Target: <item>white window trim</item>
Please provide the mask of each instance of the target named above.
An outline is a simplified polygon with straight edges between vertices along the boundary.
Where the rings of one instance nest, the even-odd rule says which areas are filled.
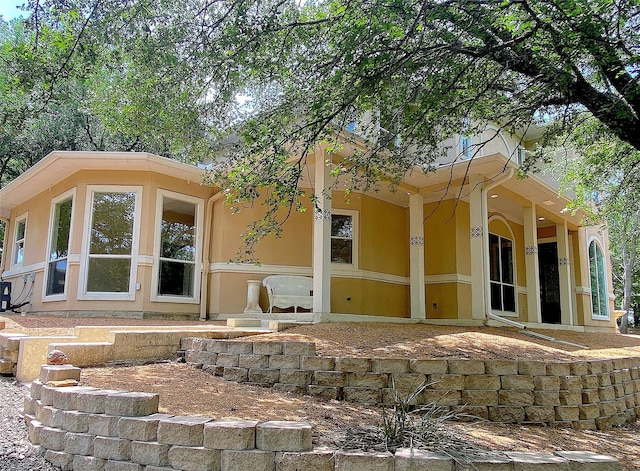
[[[26,253],[26,240],[28,225],[28,211],[16,217],[13,229],[12,247],[11,256],[11,267],[20,267],[24,265],[24,253],[23,256],[23,261],[17,262],[17,246],[18,238],[17,240],[18,228],[19,224],[24,221],[25,228],[24,231],[24,236],[21,240],[23,241],[23,252]]]
[[[352,259],[351,263],[345,263],[331,262],[331,268],[332,272],[337,273],[341,272],[348,273],[358,270],[359,264],[359,210],[341,209],[332,208],[332,215],[338,215],[351,216],[352,220]]]
[[[591,284],[591,263],[589,253],[589,248],[593,242],[599,248],[602,255],[604,278],[606,283],[608,279],[607,266],[605,256],[604,257],[605,252],[600,240],[596,237],[592,237],[588,240],[587,247],[587,264],[589,271],[589,296],[591,301],[590,305],[592,312],[592,319],[597,320],[609,320],[611,316],[609,305],[609,297],[608,286],[604,286],[604,293],[606,301],[606,307],[607,315],[602,315],[596,314],[593,310],[593,290]]]
[[[514,307],[515,311],[504,311],[491,309],[491,312],[502,317],[511,317],[515,318],[519,317],[519,290],[517,272],[517,251],[516,238],[510,225],[506,219],[499,215],[494,215],[489,218],[488,223],[490,223],[495,220],[500,221],[505,225],[509,232],[510,237],[505,237],[494,232],[490,232],[488,233],[511,241],[512,245],[513,263],[513,274],[514,298]],[[491,292],[490,287],[492,281],[490,279],[490,272],[487,270],[487,279],[489,291],[489,297]],[[485,250],[489,250],[488,245]],[[489,306],[491,300],[489,298]]]
[[[80,270],[78,285],[78,300],[135,300],[135,289],[137,273],[140,230],[140,223],[142,208],[142,199],[143,187],[139,186],[95,185],[88,185],[85,208],[85,213],[90,212],[84,221],[83,236]],[[90,235],[93,218],[93,204],[94,194],[98,192],[111,193],[135,193],[135,202],[133,232],[132,248],[130,257],[131,261],[130,277],[129,282],[129,291],[125,293],[97,292],[86,292],[88,270]]]
[[[76,206],[76,188],[73,188],[52,199],[51,202],[49,228],[47,240],[47,246],[44,271],[43,294],[43,302],[58,301],[67,299],[67,290],[69,278],[69,261],[71,254],[71,247],[72,247]],[[72,202],[72,208],[70,220],[70,227],[68,244],[67,269],[65,276],[65,280],[64,293],[52,295],[47,295],[47,291],[51,250],[52,239],[54,227],[55,212],[55,208],[57,204],[70,198]]]
[[[191,196],[162,189],[159,189],[156,198],[156,208],[154,233],[153,266],[151,285],[151,301],[160,302],[191,304],[196,304],[200,302],[201,277],[202,265],[203,236],[204,216],[204,200]],[[159,295],[159,271],[160,263],[161,237],[160,233],[162,217],[164,197],[187,202],[196,205],[196,250],[194,262],[194,276],[193,297],[188,297],[164,295]]]

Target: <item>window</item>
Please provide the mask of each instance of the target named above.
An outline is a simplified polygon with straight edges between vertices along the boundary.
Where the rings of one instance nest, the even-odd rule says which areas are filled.
[[[202,201],[162,190],[159,194],[158,221],[156,245],[156,264],[155,283],[157,296],[168,297],[195,298],[197,282],[198,239],[199,222],[202,217]]]
[[[86,256],[83,279],[85,283],[83,293],[90,298],[103,298],[105,293],[111,298],[128,299],[132,299],[135,270],[132,262],[137,250],[138,214],[139,189],[117,189],[113,187],[94,188],[89,192],[91,216],[85,231],[85,246]]]
[[[27,219],[26,214],[17,219],[15,228],[14,237],[14,250],[13,254],[12,261],[14,265],[22,265],[24,260],[24,251],[25,245],[26,227]]]
[[[472,138],[469,136],[461,136],[461,158],[464,159],[471,159],[472,155]]]
[[[604,258],[601,249],[594,239],[589,246],[589,263],[591,290],[592,310],[594,317],[609,317],[608,308],[606,275],[605,271]]]
[[[492,309],[505,312],[516,312],[514,271],[513,258],[513,244],[511,240],[493,234],[489,234],[490,283],[491,291],[491,305]]]
[[[348,264],[355,265],[357,252],[356,245],[357,219],[354,211],[336,211],[331,218],[331,262],[341,264]]]
[[[73,203],[73,195],[66,194],[53,201],[50,233],[45,285],[46,289],[45,296],[64,295],[65,291],[69,249],[71,223]]]

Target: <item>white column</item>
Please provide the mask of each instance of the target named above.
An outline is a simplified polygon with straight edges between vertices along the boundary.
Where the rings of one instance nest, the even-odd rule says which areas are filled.
[[[570,264],[568,228],[566,222],[556,224],[557,248],[559,271],[560,302],[561,308],[561,323],[564,325],[573,325],[574,323],[572,314],[573,310],[572,305],[572,298]]]
[[[483,234],[484,221],[486,220],[486,208],[483,202],[483,194],[482,189],[484,179],[480,176],[471,176],[469,185],[471,192],[469,196],[470,216],[470,251],[471,255],[472,309],[472,319],[484,319],[486,314],[485,289],[484,258],[488,248],[484,243],[485,238]]]
[[[330,297],[331,271],[331,201],[330,196],[327,192],[331,182],[330,169],[325,163],[326,153],[321,149],[316,149],[315,156],[315,187],[316,207],[314,211],[313,238],[313,313],[327,314],[331,312]]]
[[[523,208],[524,224],[524,241],[526,277],[527,305],[527,321],[533,323],[541,323],[540,285],[537,234],[537,215],[535,205]]]
[[[410,228],[410,287],[411,309],[411,318],[418,319],[426,319],[425,279],[424,252],[424,201],[422,195],[418,194],[413,194],[409,196]]]

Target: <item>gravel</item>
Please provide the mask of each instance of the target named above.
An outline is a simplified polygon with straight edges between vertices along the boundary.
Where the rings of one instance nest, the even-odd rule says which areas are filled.
[[[23,471],[31,471],[35,470],[52,471],[59,469],[46,462],[39,454],[38,448],[32,445],[29,441],[27,433],[27,427],[23,417],[23,407],[24,397],[28,392],[28,388],[10,377],[0,377],[0,470]]]

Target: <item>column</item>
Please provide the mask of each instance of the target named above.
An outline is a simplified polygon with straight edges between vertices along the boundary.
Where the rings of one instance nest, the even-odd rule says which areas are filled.
[[[313,313],[327,314],[331,312],[330,299],[331,269],[331,199],[328,193],[331,181],[330,168],[325,162],[327,156],[323,149],[316,148],[314,169],[316,206],[314,210],[313,237]]]
[[[484,243],[483,231],[484,223],[486,219],[486,206],[483,202],[483,183],[484,179],[481,176],[475,175],[470,178],[469,188],[470,187],[469,203],[470,207],[470,242],[472,297],[472,319],[484,319],[486,314],[485,289],[484,258],[488,248]]]
[[[572,304],[571,275],[570,270],[569,241],[568,228],[565,220],[564,222],[556,225],[557,245],[557,249],[559,269],[560,302],[561,306],[561,323],[564,325],[574,325],[572,313],[573,311]]]
[[[537,215],[535,205],[523,208],[524,224],[525,263],[526,273],[527,309],[527,322],[536,323],[541,323],[540,285],[538,252],[537,237]]]
[[[411,309],[411,318],[416,319],[426,319],[425,279],[424,252],[424,201],[422,195],[418,194],[413,194],[409,196],[410,228],[410,287]]]

